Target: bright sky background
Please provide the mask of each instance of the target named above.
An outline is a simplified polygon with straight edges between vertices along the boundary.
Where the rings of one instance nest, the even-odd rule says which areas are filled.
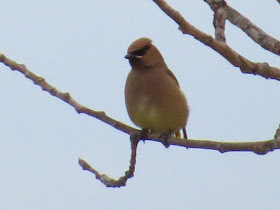
[[[80,156],[102,173],[118,178],[127,170],[130,153],[130,144],[128,136],[97,120],[82,114],[77,114],[72,107],[43,91],[20,73],[13,72],[0,63],[0,208],[8,210],[21,209],[35,210],[40,209],[96,209],[101,210],[118,209],[122,210],[175,209],[207,210],[225,209],[229,210],[242,209],[279,209],[280,185],[280,150],[261,156],[252,153],[236,152],[223,154],[213,151],[172,147],[166,149],[161,144],[153,142],[140,143],[138,153],[135,177],[129,180],[126,187],[118,188],[107,188],[96,179],[93,174],[82,170],[77,161]],[[177,77],[189,101],[191,112],[188,127],[188,134],[191,139],[207,139],[223,141],[253,141],[271,139],[280,122],[280,83],[257,76],[243,74],[218,54],[190,36],[182,34],[175,23],[168,17],[151,1],[112,0],[96,1],[55,0],[41,1],[29,0],[21,1],[1,1],[0,14],[1,31],[0,36],[0,52],[20,63],[24,63],[29,70],[43,77],[51,84],[62,91],[68,91],[79,102],[95,110],[104,110],[109,116],[133,126],[127,115],[124,102],[124,84],[130,68],[127,60],[123,58],[130,43],[139,37],[146,36],[151,38],[162,53],[168,65]],[[276,38],[280,39],[279,21],[280,17],[280,6],[276,0],[262,1],[253,1],[229,0],[228,3],[268,33]],[[279,57],[264,50],[233,25],[227,22],[226,29],[227,41],[234,49],[253,61],[266,62],[279,67]],[[203,1],[192,0],[188,1],[168,0],[168,2],[196,27],[212,35],[214,31],[212,24],[213,13],[207,4]]]

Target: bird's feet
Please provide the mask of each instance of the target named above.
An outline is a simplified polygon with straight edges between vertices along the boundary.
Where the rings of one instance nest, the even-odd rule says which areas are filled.
[[[140,132],[138,131],[134,133],[133,132],[130,136],[131,140],[139,142],[140,140],[144,140],[143,141],[145,144],[145,139],[147,139],[148,134],[149,130],[147,129],[142,129]]]

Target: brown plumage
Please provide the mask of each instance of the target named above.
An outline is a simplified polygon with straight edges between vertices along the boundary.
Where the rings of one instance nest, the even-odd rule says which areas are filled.
[[[145,37],[143,37],[133,42],[129,47],[125,58],[129,59],[129,62],[132,68],[128,75],[126,82],[125,91],[126,106],[130,119],[138,126],[142,128],[164,133],[167,132],[177,133],[183,128],[184,138],[187,138],[185,128],[189,114],[189,110],[186,99],[180,88],[179,84],[175,76],[168,68],[159,50],[153,45],[151,40]]]

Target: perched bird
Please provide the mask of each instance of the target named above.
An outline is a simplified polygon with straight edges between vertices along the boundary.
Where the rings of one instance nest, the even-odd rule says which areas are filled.
[[[188,139],[185,128],[189,114],[189,109],[186,98],[181,90],[178,82],[175,76],[168,68],[159,50],[154,46],[149,38],[144,37],[138,39],[129,46],[126,57],[127,58],[132,68],[127,77],[125,88],[125,95],[126,107],[130,118],[135,124],[143,129],[147,129],[151,131],[174,134],[179,135],[180,130],[183,129],[184,138]]]

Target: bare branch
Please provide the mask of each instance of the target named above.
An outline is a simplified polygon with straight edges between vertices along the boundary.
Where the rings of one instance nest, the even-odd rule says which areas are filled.
[[[36,75],[27,69],[24,64],[19,64],[12,60],[7,58],[4,54],[0,54],[0,62],[4,63],[6,66],[10,67],[11,70],[15,70],[25,75],[25,77],[33,81],[34,84],[39,86],[41,87],[43,91],[49,92],[51,95],[56,97],[67,103],[73,107],[76,111],[78,114],[83,113],[96,118],[116,128],[117,129],[129,134],[136,130],[136,129],[133,128],[113,119],[106,115],[106,113],[102,111],[95,111],[84,106],[80,104],[72,98],[68,92],[64,92],[64,93],[58,90],[54,87],[47,83],[44,78]]]
[[[247,59],[230,48],[226,43],[220,42],[216,40],[211,36],[199,30],[186,21],[182,15],[177,11],[172,8],[163,0],[153,0],[165,13],[179,25],[179,29],[185,34],[188,34],[192,36],[196,39],[215,50],[225,58],[233,65],[240,68],[243,73],[250,74],[259,75],[267,79],[271,79],[280,80],[280,69],[271,66],[267,63],[255,63]]]
[[[183,140],[179,138],[171,137],[173,138],[168,139],[168,143],[171,145],[182,146],[180,147],[191,148],[204,149],[215,150],[221,152],[221,153],[237,151],[247,151],[253,152],[260,155],[263,155],[276,149],[280,149],[280,138],[262,141],[250,142],[223,142],[204,140],[193,140],[189,139],[187,140]],[[160,134],[149,134],[147,139],[160,142],[164,144],[164,140],[160,138]]]
[[[0,61],[12,69],[20,72],[25,75],[25,77],[31,80],[45,91],[69,104],[79,113],[83,113],[96,118],[112,126],[113,127],[130,135],[131,147],[131,152],[130,165],[124,176],[122,176],[117,180],[111,178],[105,174],[101,174],[87,163],[86,161],[79,158],[79,163],[83,170],[86,170],[96,175],[96,178],[108,187],[118,187],[125,186],[128,179],[134,176],[136,162],[137,146],[140,139],[160,142],[164,145],[166,145],[166,139],[163,138],[161,133],[153,133],[146,131],[144,137],[142,131],[135,129],[109,117],[103,112],[98,112],[90,109],[80,104],[71,97],[69,93],[64,93],[58,90],[45,81],[45,79],[36,75],[28,70],[23,64],[19,64],[7,58],[2,54],[0,54]],[[280,149],[280,127],[276,130],[275,139],[271,140],[255,142],[220,142],[205,140],[198,140],[184,139],[172,137],[168,138],[168,144],[189,148],[195,148],[216,150],[222,153],[232,151],[250,151],[262,155],[274,150],[275,149]]]
[[[33,81],[34,83],[42,88],[42,90],[49,92],[51,95],[60,99],[72,106],[78,113],[84,113],[88,115],[96,118],[104,122],[121,131],[130,135],[137,135],[141,136],[141,131],[131,127],[108,116],[102,111],[95,111],[84,106],[80,104],[71,97],[69,93],[64,93],[58,90],[45,81],[45,79],[36,75],[28,70],[23,64],[19,64],[9,59],[2,54],[0,54],[0,61],[12,69],[20,72],[25,75],[25,77]],[[192,148],[209,149],[219,151],[222,153],[224,152],[237,151],[249,151],[253,152],[257,154],[265,154],[276,149],[280,149],[280,139],[275,139],[263,141],[249,142],[222,142],[206,140],[192,140],[190,139],[186,140],[179,138],[171,137],[167,140],[169,144],[183,147],[188,148]],[[153,141],[160,142],[165,145],[166,139],[162,138],[161,133],[154,133],[148,132],[146,136],[141,138],[141,140],[148,140]]]
[[[220,1],[220,2],[217,6],[214,11],[214,16],[213,23],[215,30],[215,36],[216,40],[222,42],[226,42],[225,31],[226,19],[226,15],[224,7],[223,8],[224,1]],[[222,5],[219,5],[220,4]]]
[[[247,18],[231,7],[223,0],[203,0],[208,3],[211,9],[216,13],[218,9],[221,10],[222,8],[224,15],[229,21],[241,29],[251,38],[257,43],[265,49],[277,55],[280,55],[280,43],[279,41],[268,34],[254,24]]]
[[[78,162],[80,166],[81,166],[83,170],[86,170],[94,174],[95,174],[97,180],[98,179],[99,180],[108,187],[120,187],[125,186],[128,179],[133,177],[134,175],[135,167],[136,163],[137,147],[137,146],[139,142],[139,136],[135,135],[131,135],[131,139],[130,137],[131,143],[131,153],[130,164],[129,168],[125,173],[125,175],[121,177],[117,180],[111,178],[105,174],[101,174],[93,168],[85,161],[79,158]]]

